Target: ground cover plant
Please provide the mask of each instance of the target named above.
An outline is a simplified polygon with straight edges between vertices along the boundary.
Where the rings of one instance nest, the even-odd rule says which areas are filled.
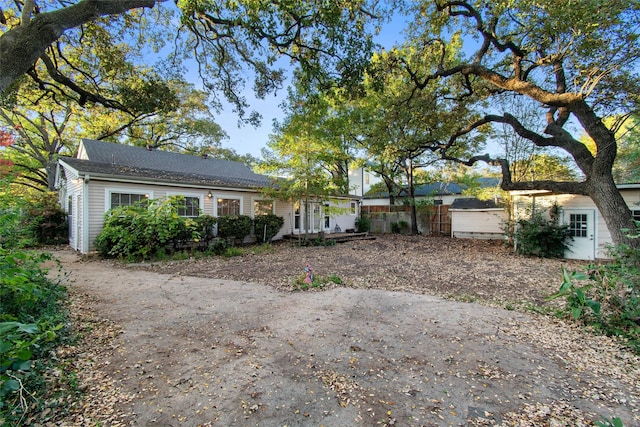
[[[67,297],[65,287],[47,278],[47,270],[41,266],[52,258],[48,254],[27,252],[20,249],[6,249],[0,246],[0,330],[0,425],[32,425],[34,420],[42,421],[38,414],[52,414],[58,410],[59,401],[46,379],[52,370],[57,368],[56,361],[50,357],[56,347],[69,339],[65,302]]]
[[[560,313],[569,316],[582,323],[593,327],[604,334],[621,338],[638,353],[640,353],[640,249],[623,244],[611,247],[609,251],[612,261],[589,265],[585,269],[571,272],[563,268],[563,280],[558,292],[553,295],[548,299],[564,298],[567,304]],[[634,239],[640,238],[640,233],[635,232],[629,236]]]

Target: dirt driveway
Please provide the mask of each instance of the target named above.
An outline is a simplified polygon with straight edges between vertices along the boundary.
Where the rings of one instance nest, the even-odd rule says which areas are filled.
[[[561,262],[519,258],[496,244],[439,239],[391,237],[327,247],[301,248],[283,244],[270,251],[240,257],[128,266],[111,261],[84,259],[69,251],[58,251],[73,299],[79,327],[87,332],[87,340],[75,350],[83,368],[78,379],[89,398],[68,421],[69,425],[88,424],[99,419],[104,425],[171,426],[371,426],[560,425],[590,425],[601,416],[622,418],[626,426],[640,425],[640,360],[608,339],[595,337],[549,317],[500,308],[518,300],[536,301],[557,288]],[[309,261],[318,275],[337,275],[346,282],[321,291],[291,292],[291,284]],[[475,303],[444,299],[437,295],[453,295]]]

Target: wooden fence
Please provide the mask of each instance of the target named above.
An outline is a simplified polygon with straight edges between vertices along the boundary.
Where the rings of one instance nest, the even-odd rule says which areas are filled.
[[[399,205],[401,206],[362,206],[361,211],[363,215],[367,216],[370,220],[371,227],[370,232],[374,234],[383,234],[398,231],[402,233],[408,233],[411,228],[411,214],[409,206]],[[425,235],[440,236],[451,236],[451,218],[449,212],[449,205],[436,205],[417,209],[417,223],[419,232]]]

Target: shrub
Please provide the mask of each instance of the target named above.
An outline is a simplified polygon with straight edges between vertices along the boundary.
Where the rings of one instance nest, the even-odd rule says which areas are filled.
[[[230,239],[233,238],[242,240],[243,239],[250,234],[253,221],[251,217],[244,215],[233,215],[229,216],[223,216],[218,218],[218,237]]]
[[[165,252],[168,246],[175,249],[187,240],[199,241],[198,223],[194,219],[178,216],[178,209],[184,206],[184,197],[169,197],[169,198],[148,200],[131,206],[124,206],[113,209],[106,213],[104,227],[95,242],[98,252],[103,256],[130,259],[149,259]]]
[[[560,313],[567,313],[573,318],[598,329],[607,335],[623,337],[636,352],[640,352],[640,249],[625,245],[619,245],[610,249],[611,261],[606,263],[588,266],[586,272],[563,272],[563,282],[558,292],[547,299],[566,298],[566,308]],[[640,234],[634,235],[637,239]]]
[[[30,195],[24,198],[15,197],[11,198],[5,197],[0,201],[3,207],[0,211],[0,246],[20,248],[31,247],[41,245],[68,243],[68,226],[66,213],[57,205],[55,193],[39,193],[37,197]]]
[[[11,250],[0,248],[0,269],[3,273],[0,279],[0,376],[0,423],[10,425],[20,425],[25,418],[39,414],[47,404],[48,398],[53,391],[48,389],[44,375],[49,375],[55,362],[48,355],[67,336],[63,326],[67,323],[66,313],[62,302],[66,296],[65,289],[57,283],[51,282],[41,264],[52,258],[46,254],[33,254],[18,250]]]
[[[567,242],[571,237],[568,225],[558,225],[553,221],[544,219],[541,215],[536,215],[530,220],[518,220],[515,229],[514,235],[516,242],[517,252],[523,255],[531,255],[546,258],[562,258],[567,247]]]
[[[192,219],[195,223],[195,228],[198,232],[200,237],[200,245],[203,249],[207,249],[211,243],[215,238],[215,226],[217,223],[217,218],[210,215],[202,215]]]
[[[356,230],[358,232],[369,232],[371,226],[370,219],[369,217],[365,215],[361,215],[361,216],[357,218],[355,222]]]
[[[255,217],[254,222],[256,239],[260,243],[268,243],[280,230],[284,224],[284,218],[271,214],[261,215]]]

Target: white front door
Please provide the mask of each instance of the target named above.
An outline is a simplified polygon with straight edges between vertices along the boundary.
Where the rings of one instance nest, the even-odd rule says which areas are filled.
[[[571,233],[572,239],[568,243],[569,248],[565,252],[565,257],[572,259],[592,260],[595,259],[595,211],[591,209],[566,209],[564,212],[564,224],[569,225],[569,229]]]

